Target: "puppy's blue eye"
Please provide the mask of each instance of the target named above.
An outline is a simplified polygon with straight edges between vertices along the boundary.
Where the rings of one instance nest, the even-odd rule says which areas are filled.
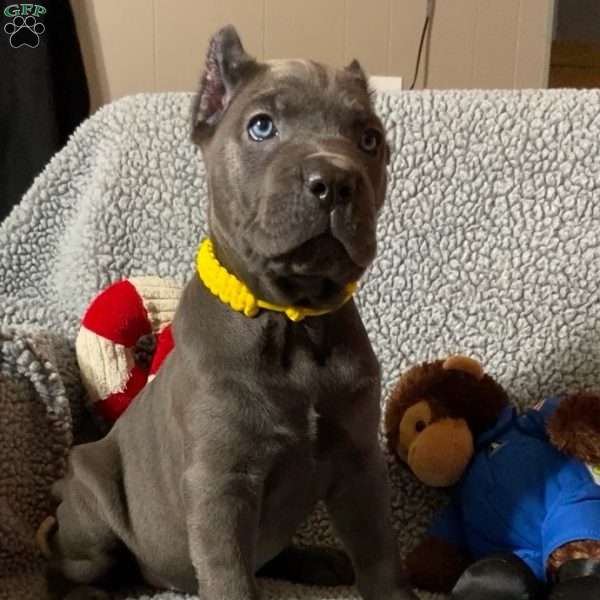
[[[274,137],[278,132],[271,118],[265,114],[260,114],[255,116],[249,121],[247,129],[249,135],[252,140],[257,142],[261,142],[267,139]]]

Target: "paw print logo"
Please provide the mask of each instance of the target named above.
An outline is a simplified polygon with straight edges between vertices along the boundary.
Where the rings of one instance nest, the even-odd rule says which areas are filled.
[[[45,26],[32,15],[25,17],[19,16],[15,16],[12,21],[5,24],[4,30],[9,36],[10,45],[14,48],[18,48],[22,46],[28,46],[35,49],[39,44],[40,36],[45,32]]]

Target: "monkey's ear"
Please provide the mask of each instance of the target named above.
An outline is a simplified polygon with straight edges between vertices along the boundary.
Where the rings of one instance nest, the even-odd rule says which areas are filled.
[[[194,142],[201,143],[212,131],[226,110],[234,93],[252,66],[257,64],[255,60],[245,52],[236,29],[232,26],[228,25],[217,32],[210,41],[199,91],[194,101],[192,111],[192,138]]]
[[[460,371],[469,374],[478,380],[482,380],[485,375],[483,368],[478,361],[469,357],[462,355],[454,355],[447,358],[441,367],[445,370],[449,370]]]

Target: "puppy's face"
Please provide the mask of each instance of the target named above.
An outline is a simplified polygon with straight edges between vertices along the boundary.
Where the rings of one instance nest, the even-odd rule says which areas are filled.
[[[195,104],[193,138],[202,148],[207,169],[210,198],[210,229],[220,258],[259,295],[275,302],[320,307],[335,303],[342,295],[347,284],[358,279],[376,255],[376,216],[384,200],[388,151],[381,123],[373,111],[364,74],[356,62],[346,69],[336,70],[314,62],[294,60],[258,63],[245,54],[234,30],[226,27],[212,39],[202,85]]]

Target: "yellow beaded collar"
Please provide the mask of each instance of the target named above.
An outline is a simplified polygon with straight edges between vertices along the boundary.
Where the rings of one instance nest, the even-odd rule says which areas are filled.
[[[256,298],[246,285],[235,276],[227,271],[219,262],[215,255],[213,243],[210,239],[205,239],[199,247],[196,259],[196,265],[198,276],[207,288],[225,304],[237,312],[241,312],[248,317],[253,317],[257,315],[260,309],[264,309],[284,313],[291,320],[295,322],[303,319],[308,316],[318,316],[333,312],[338,309],[351,299],[357,287],[357,283],[352,283],[347,286],[345,295],[341,302],[329,308],[317,309],[302,307],[277,305]]]

